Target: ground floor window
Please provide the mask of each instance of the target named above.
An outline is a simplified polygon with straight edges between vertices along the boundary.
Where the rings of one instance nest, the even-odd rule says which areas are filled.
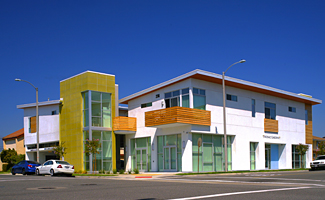
[[[223,136],[206,134],[198,134],[192,133],[192,155],[193,171],[225,171],[225,166],[224,151]],[[232,137],[227,135],[227,153],[228,171],[232,170]],[[199,148],[198,144],[199,139],[203,142]]]
[[[305,167],[306,159],[306,155],[301,156],[298,152],[296,148],[297,148],[297,145],[292,145],[292,168],[295,169],[299,168],[303,168]]]
[[[102,171],[100,170],[108,171],[112,171],[112,135],[111,131],[98,131],[92,130],[92,140],[96,140],[98,139],[101,145],[99,149],[98,148],[99,154],[93,155],[86,155],[84,152],[84,168],[87,172],[88,171],[90,170],[90,166],[92,166],[93,171]],[[89,131],[84,131],[84,145],[88,145],[86,143],[87,139],[90,140]],[[89,159],[92,157],[92,160]]]
[[[161,171],[181,171],[182,169],[182,149],[181,144],[182,146],[181,139],[181,134],[175,134],[173,135],[167,135],[159,136],[157,137],[158,145],[158,149],[157,153],[158,159],[158,170]]]
[[[255,170],[256,168],[256,152],[257,144],[259,143],[254,142],[250,142],[250,168],[251,170]]]
[[[131,164],[132,170],[137,169],[140,171],[150,171],[151,169],[151,139],[150,137],[146,137],[144,138],[139,138],[131,139],[131,158],[132,156]]]

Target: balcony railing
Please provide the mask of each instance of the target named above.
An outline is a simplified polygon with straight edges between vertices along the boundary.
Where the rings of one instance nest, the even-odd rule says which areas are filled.
[[[127,117],[119,116],[120,117],[115,117],[113,120],[113,130],[116,131],[136,131],[136,118],[131,117]]]
[[[264,131],[267,132],[272,132],[277,133],[278,131],[278,120],[269,119],[265,118],[264,121]]]
[[[181,107],[172,107],[170,108],[163,109],[152,111],[146,112],[145,115],[145,126],[148,127],[152,127],[162,125],[172,124],[179,123],[186,124],[201,125],[210,126],[211,124],[211,112],[209,111],[189,108]]]

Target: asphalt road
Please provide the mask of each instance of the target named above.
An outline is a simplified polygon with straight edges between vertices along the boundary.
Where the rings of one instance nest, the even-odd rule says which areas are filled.
[[[200,199],[261,199],[265,200],[270,199],[325,199],[325,169],[318,171],[278,172],[238,174],[208,175],[178,176],[153,176],[153,178],[135,178],[135,176],[125,176],[100,178],[78,177],[56,177],[44,176],[0,175],[0,199],[101,199]]]

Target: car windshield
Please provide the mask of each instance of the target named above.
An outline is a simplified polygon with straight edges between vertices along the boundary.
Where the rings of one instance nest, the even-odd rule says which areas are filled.
[[[56,161],[57,165],[58,164],[70,165],[68,162],[64,161]]]
[[[325,160],[325,156],[320,156],[315,159],[316,160]]]
[[[27,161],[28,164],[40,164],[40,163],[33,161]]]

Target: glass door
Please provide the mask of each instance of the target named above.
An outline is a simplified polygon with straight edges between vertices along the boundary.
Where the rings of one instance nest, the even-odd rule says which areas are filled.
[[[176,146],[167,146],[169,147],[164,147],[164,153],[163,157],[164,163],[164,171],[177,171],[177,151]]]
[[[146,171],[147,169],[147,154],[146,149],[142,148],[143,149],[136,149],[136,157],[137,169],[140,171]]]
[[[269,144],[265,144],[265,167],[266,169],[270,169],[271,168],[270,165],[271,156],[270,154],[271,146]]]

